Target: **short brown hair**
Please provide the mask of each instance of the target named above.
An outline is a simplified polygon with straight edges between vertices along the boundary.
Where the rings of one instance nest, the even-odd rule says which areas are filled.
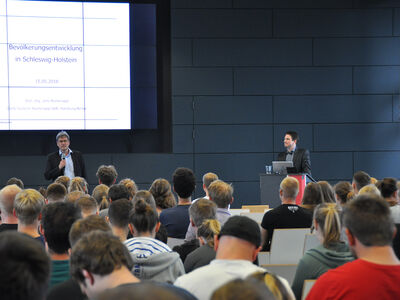
[[[75,204],[78,206],[85,215],[90,214],[95,214],[97,210],[97,203],[95,199],[89,195],[84,195],[86,196],[81,197],[77,200]]]
[[[64,201],[67,194],[67,190],[63,184],[59,183],[51,183],[47,188],[46,192],[46,196],[47,200],[52,201],[50,202],[57,201]]]
[[[82,219],[80,219],[74,222],[69,232],[69,239],[71,246],[74,246],[79,239],[86,234],[87,234],[93,231],[98,230],[107,232],[111,232],[111,228],[103,218],[97,215],[92,215]]]
[[[110,186],[115,182],[118,175],[118,174],[114,166],[112,165],[101,165],[98,169],[96,173],[96,177],[99,179],[100,183]]]
[[[205,174],[204,174],[202,179],[203,183],[207,190],[208,190],[208,187],[209,189],[210,184],[216,180],[218,180],[218,176],[214,173],[210,172]]]

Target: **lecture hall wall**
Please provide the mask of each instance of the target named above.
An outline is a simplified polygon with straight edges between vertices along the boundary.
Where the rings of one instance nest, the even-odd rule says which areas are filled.
[[[300,147],[308,148],[311,153],[313,177],[318,180],[327,180],[334,183],[340,180],[350,180],[354,171],[364,170],[377,178],[388,176],[400,178],[400,1],[378,0],[284,0],[171,0],[173,152],[169,154],[90,154],[85,155],[91,186],[96,184],[95,172],[100,164],[113,164],[118,168],[119,178],[132,177],[142,189],[147,189],[154,178],[163,177],[169,179],[176,166],[187,166],[195,171],[198,182],[195,196],[201,196],[201,176],[208,171],[215,172],[224,180],[233,184],[235,201],[233,207],[260,203],[259,176],[282,149],[283,133],[291,128],[301,134]],[[46,158],[37,156],[19,157],[2,156],[0,160],[2,167],[0,181],[3,185],[10,176],[18,176],[29,186],[48,185],[42,175]]]

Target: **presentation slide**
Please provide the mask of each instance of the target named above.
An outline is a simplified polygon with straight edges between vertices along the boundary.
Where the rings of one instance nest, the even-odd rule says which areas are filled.
[[[61,129],[96,130],[131,129],[131,111],[130,62],[129,3],[62,2],[52,1],[28,1],[0,0],[0,130],[57,130]]]

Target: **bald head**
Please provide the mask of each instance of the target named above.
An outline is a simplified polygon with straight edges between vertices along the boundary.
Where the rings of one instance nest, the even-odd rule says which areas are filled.
[[[22,189],[15,184],[10,185],[4,187],[4,188],[0,190],[0,204],[1,214],[7,216],[12,216],[13,214],[14,203],[15,197],[18,193],[22,191]]]

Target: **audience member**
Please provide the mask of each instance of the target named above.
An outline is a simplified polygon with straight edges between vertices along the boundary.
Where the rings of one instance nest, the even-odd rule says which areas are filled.
[[[320,181],[319,180],[318,185],[320,185],[323,197],[323,202],[326,203],[336,203],[336,201],[333,189],[331,185],[326,181]]]
[[[107,232],[111,233],[111,229],[105,220],[101,217],[97,215],[92,215],[82,219],[76,220],[73,224],[70,230],[69,235],[69,239],[71,247],[75,245],[81,237],[91,232],[96,231],[100,231]],[[84,300],[88,298],[82,291],[79,285],[73,278],[69,278],[69,279],[61,283],[54,285],[49,291],[46,299],[49,300]]]
[[[52,183],[47,187],[46,194],[46,203],[50,203],[59,201],[64,202],[67,194],[67,190],[63,184],[59,183]]]
[[[112,229],[114,235],[118,236],[123,243],[127,238],[129,231],[129,219],[130,213],[133,207],[132,202],[127,199],[120,199],[111,203],[109,208],[108,215],[108,219]]]
[[[0,233],[0,262],[1,266],[0,271],[0,294],[2,300],[44,300],[49,282],[50,268],[50,260],[42,246],[31,238],[23,234],[13,231]]]
[[[65,202],[71,203],[75,205],[77,201],[77,200],[86,195],[84,192],[80,191],[75,191],[68,193],[65,197]]]
[[[96,176],[98,179],[99,184],[104,184],[108,186],[109,187],[115,183],[118,176],[118,174],[114,166],[112,165],[101,165],[98,169],[96,173]]]
[[[390,207],[392,207],[398,205],[398,196],[397,179],[393,178],[383,178],[377,185],[377,187],[380,191],[382,196],[388,203]]]
[[[112,201],[116,201],[120,199],[129,199],[130,194],[128,190],[124,185],[120,184],[114,184],[109,188],[108,193],[108,202],[111,203]],[[104,218],[107,216],[108,216],[108,208],[104,208],[106,209],[101,210],[99,214]]]
[[[202,198],[209,199],[209,193],[208,189],[212,182],[219,179],[217,175],[215,173],[209,172],[205,174],[204,173],[202,180],[203,184],[202,186],[205,193],[205,196],[201,197]],[[198,199],[193,200],[193,202],[194,202],[201,198],[196,198]]]
[[[83,292],[87,295],[89,299],[93,299],[97,297],[99,293],[107,289],[113,288],[125,284],[136,283],[140,281],[129,271],[132,265],[131,258],[126,248],[117,237],[110,233],[99,231],[94,231],[82,236],[73,246],[71,256],[71,275],[79,284]]]
[[[13,213],[15,196],[22,191],[17,185],[13,184],[14,185],[8,185],[0,190],[0,213],[1,217],[0,232],[7,230],[18,230],[18,221],[17,217]]]
[[[78,191],[82,192],[86,194],[88,193],[88,185],[85,179],[85,178],[77,176],[72,179],[71,180],[68,188],[68,192]]]
[[[197,229],[197,233],[199,241],[201,246],[192,252],[188,254],[184,262],[185,272],[188,273],[198,268],[209,264],[216,257],[216,253],[214,249],[214,236],[216,236],[220,233],[221,227],[219,221],[214,219],[208,219],[203,222]]]
[[[99,184],[101,185],[98,185],[93,189],[92,196],[96,201],[98,204],[99,209],[100,211],[109,207],[108,195],[109,187],[103,184]]]
[[[359,190],[358,195],[364,194],[367,193],[373,194],[377,196],[381,196],[381,192],[379,190],[375,185],[371,184],[370,184],[363,187]]]
[[[229,208],[230,205],[233,201],[233,187],[230,185],[220,180],[215,180],[208,186],[208,191],[209,199],[214,202],[217,206],[216,217],[222,226],[231,215]],[[191,223],[190,223],[184,240],[188,241],[196,238],[196,231]]]
[[[282,204],[279,206],[265,213],[261,224],[262,230],[263,246],[266,251],[269,251],[274,229],[281,228],[310,228],[312,221],[312,213],[308,210],[297,205],[296,204],[296,199],[299,189],[299,184],[296,178],[290,177],[286,177],[281,181],[279,193]]]
[[[276,298],[271,292],[268,287],[260,283],[256,282],[250,282],[250,281],[238,278],[228,282],[217,289],[214,292],[211,296],[210,300],[278,300],[287,300],[284,298]]]
[[[398,282],[400,279],[400,262],[397,258],[391,246],[392,241],[395,229],[394,223],[390,217],[390,210],[388,204],[380,197],[370,194],[365,194],[359,196],[348,204],[344,211],[344,224],[348,238],[349,244],[357,259],[342,266],[329,271],[320,277],[316,282],[307,297],[308,300],[319,299],[376,299],[389,300],[400,298],[400,286]]]
[[[158,213],[160,214],[162,210],[169,208],[175,207],[176,205],[176,201],[174,195],[172,194],[171,187],[169,183],[166,179],[160,178],[155,180],[154,180],[149,190],[152,194],[155,200],[157,208]]]
[[[178,254],[174,252],[164,243],[155,239],[155,235],[160,225],[157,212],[155,208],[144,201],[142,198],[134,202],[134,208],[130,216],[130,228],[133,232],[134,238],[129,239],[124,242],[129,251],[134,262],[134,266],[132,271],[135,276],[143,280],[148,280],[172,283],[176,278],[184,273],[184,268]]]
[[[95,300],[116,300],[114,299],[123,300],[152,300],[156,299],[169,300],[198,300],[195,297],[185,290],[174,286],[173,285],[147,281],[134,284],[124,284],[112,289],[109,289],[101,293]]]
[[[287,281],[274,274],[267,271],[262,272],[257,272],[250,275],[246,278],[246,282],[253,283],[260,283],[266,286],[270,292],[274,295],[273,299],[288,300],[295,300],[293,293],[288,285]]]
[[[334,186],[334,190],[336,199],[336,202],[342,207],[344,207],[348,201],[352,199],[354,196],[354,191],[352,186],[349,182],[345,181],[340,181]]]
[[[126,179],[123,179],[118,183],[123,185],[127,188],[130,195],[128,199],[128,200],[132,200],[136,193],[137,193],[138,189],[138,188],[136,184],[133,180],[129,178],[124,178]]]
[[[314,213],[313,223],[316,233],[321,245],[307,251],[299,262],[293,282],[292,287],[294,293],[297,299],[301,299],[304,280],[311,279],[316,279],[324,273],[331,269],[335,268],[353,260],[354,258],[347,244],[346,244],[340,240],[341,234],[341,223],[339,214],[337,210],[336,204],[330,203],[325,203],[317,206]]]
[[[22,189],[24,189],[24,184],[22,180],[18,178],[14,177],[12,177],[7,181],[6,185],[11,185],[15,184]]]
[[[305,208],[313,212],[316,206],[324,202],[321,187],[318,183],[314,182],[311,182],[306,185],[303,196],[302,200],[302,204],[301,207]]]
[[[50,283],[50,287],[66,280],[70,277],[69,270],[69,254],[70,244],[68,236],[72,224],[81,217],[80,210],[71,203],[61,202],[53,202],[55,203],[50,203],[44,206],[42,213],[41,227],[41,232],[44,236],[48,251],[52,261],[52,267]]]
[[[256,258],[261,248],[261,238],[259,226],[256,222],[247,217],[241,216],[234,216],[229,218],[222,228],[218,236],[215,237],[216,259],[212,261],[209,265],[204,266],[178,278],[174,284],[187,290],[199,299],[210,299],[213,292],[224,284],[236,278],[244,278],[255,272],[262,272],[266,270],[252,263]]]
[[[371,178],[366,172],[362,171],[357,171],[353,176],[353,180],[352,184],[355,195],[357,195],[360,189],[364,186],[371,184]]]
[[[80,209],[82,214],[83,219],[90,215],[99,214],[98,206],[97,205],[97,201],[92,197],[88,195],[85,195],[77,200],[76,203],[76,207],[77,205]]]
[[[33,189],[25,189],[16,195],[14,205],[15,214],[18,219],[18,231],[28,235],[42,243],[43,247],[45,243],[43,236],[39,234],[38,227],[39,229],[39,219],[42,209],[44,205],[44,197],[37,191]]]
[[[185,262],[187,255],[199,247],[199,241],[196,234],[198,226],[202,225],[205,220],[210,219],[216,219],[216,215],[217,207],[213,201],[203,198],[204,199],[199,199],[190,206],[189,211],[191,228],[193,228],[194,236],[192,240],[187,241],[181,245],[173,247],[173,250],[179,253],[182,261]]]
[[[148,204],[155,210],[156,210],[156,205],[155,200],[153,196],[149,191],[145,190],[139,190],[135,195],[133,201],[134,205],[137,201],[142,200],[146,202]],[[160,241],[164,243],[167,243],[168,238],[167,231],[164,225],[160,223],[160,225],[157,230],[155,238]],[[134,232],[130,231],[127,238],[131,238],[133,237],[132,233]]]
[[[173,184],[174,190],[178,196],[178,205],[174,207],[163,210],[160,215],[160,222],[167,228],[168,237],[177,238],[181,239],[185,238],[189,223],[189,215],[188,210],[191,203],[191,196],[195,188],[195,177],[193,171],[187,168],[177,168],[173,175]]]
[[[57,177],[54,182],[54,183],[58,183],[64,185],[64,187],[65,187],[67,191],[70,183],[70,178],[67,176],[64,175]]]

